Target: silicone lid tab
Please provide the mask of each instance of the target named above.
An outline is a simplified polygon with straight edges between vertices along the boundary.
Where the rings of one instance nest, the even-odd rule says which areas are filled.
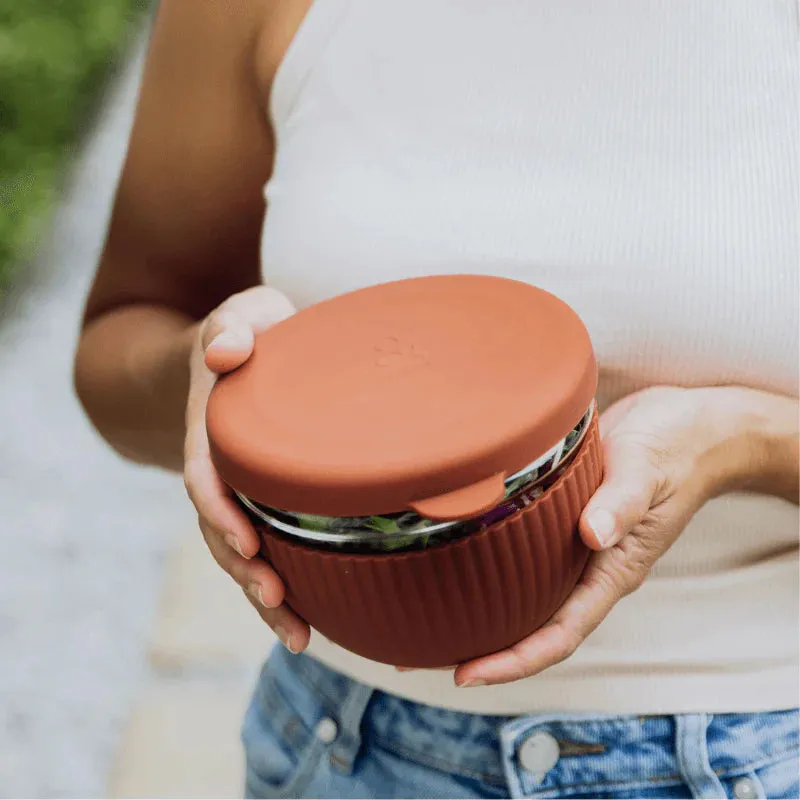
[[[411,502],[409,506],[421,516],[433,520],[466,520],[488,511],[495,507],[503,499],[505,492],[505,473],[499,473],[480,482],[433,498]]]

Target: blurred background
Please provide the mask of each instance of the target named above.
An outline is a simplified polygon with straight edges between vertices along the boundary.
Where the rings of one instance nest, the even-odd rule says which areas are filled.
[[[151,12],[145,0],[0,0],[0,532],[0,797],[203,797],[242,796],[242,759],[237,737],[240,720],[257,669],[272,644],[271,636],[205,551],[179,477],[126,464],[105,446],[86,421],[72,392],[71,367],[82,304],[101,248],[132,119]]]

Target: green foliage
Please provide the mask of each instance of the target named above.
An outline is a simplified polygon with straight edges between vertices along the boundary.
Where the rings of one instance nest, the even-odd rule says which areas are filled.
[[[131,24],[143,12],[144,0],[0,0],[0,298],[11,279],[12,267],[34,242],[41,223],[57,192],[60,175],[79,138],[81,127],[97,100],[108,69],[119,55]]]

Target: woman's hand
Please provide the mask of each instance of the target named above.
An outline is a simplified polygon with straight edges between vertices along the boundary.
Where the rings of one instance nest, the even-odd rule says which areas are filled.
[[[206,403],[217,376],[238,368],[250,357],[254,344],[254,334],[292,315],[295,309],[286,297],[274,289],[260,286],[232,296],[207,317],[197,328],[190,360],[190,386],[187,406],[184,475],[187,491],[198,512],[200,528],[214,560],[242,587],[253,606],[291,652],[300,652],[308,646],[310,633],[308,625],[283,603],[285,591],[282,582],[266,561],[259,557],[259,538],[247,516],[235,501],[230,490],[216,473],[210,458],[205,419]]]
[[[460,665],[455,671],[455,682],[463,687],[505,683],[534,675],[569,657],[612,610],[617,601],[639,588],[657,559],[667,551],[703,503],[722,492],[740,489],[766,490],[793,499],[797,481],[797,400],[734,387],[691,389],[657,387],[629,396],[608,409],[601,419],[605,464],[605,479],[580,518],[580,536],[594,552],[576,588],[550,622],[510,649]]]

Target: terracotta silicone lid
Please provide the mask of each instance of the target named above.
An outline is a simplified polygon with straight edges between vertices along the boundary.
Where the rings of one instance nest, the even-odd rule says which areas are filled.
[[[575,426],[591,403],[597,385],[597,369],[588,333],[575,311],[553,295],[524,283],[497,277],[454,275],[409,279],[357,290],[310,307],[257,336],[254,355],[243,367],[218,381],[207,404],[207,424],[213,462],[225,482],[253,500],[284,510],[331,516],[359,516],[413,510],[433,520],[465,519],[492,508],[502,498],[505,479],[551,448]]]

